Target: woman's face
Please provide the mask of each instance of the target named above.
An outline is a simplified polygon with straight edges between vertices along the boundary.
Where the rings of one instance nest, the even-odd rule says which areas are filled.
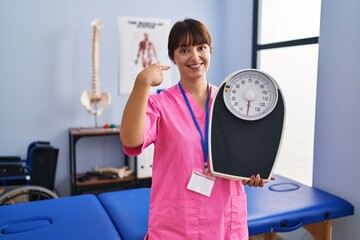
[[[181,79],[185,80],[190,79],[188,80],[202,78],[206,78],[206,73],[210,64],[211,48],[208,44],[201,44],[194,46],[180,45],[174,52],[174,57],[173,61],[178,67],[180,73]]]

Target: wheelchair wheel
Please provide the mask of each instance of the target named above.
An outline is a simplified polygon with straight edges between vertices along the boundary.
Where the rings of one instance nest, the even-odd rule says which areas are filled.
[[[1,194],[0,195],[0,206],[9,205],[26,202],[32,201],[36,201],[50,199],[58,198],[58,195],[52,191],[46,188],[39,186],[34,186],[31,185],[27,186],[22,186],[13,188],[6,191]]]

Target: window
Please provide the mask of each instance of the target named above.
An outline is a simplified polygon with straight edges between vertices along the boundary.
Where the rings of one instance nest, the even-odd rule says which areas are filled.
[[[280,151],[274,172],[293,179],[308,185],[312,185],[313,155],[315,116],[316,89],[318,54],[318,41],[320,22],[321,0],[254,0],[253,45],[252,67],[267,72],[278,82],[284,96],[286,109],[285,127]]]

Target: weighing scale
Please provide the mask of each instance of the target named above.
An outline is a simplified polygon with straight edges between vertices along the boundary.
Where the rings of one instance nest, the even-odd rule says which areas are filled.
[[[280,88],[274,79],[268,74],[262,71],[254,69],[244,69],[231,74],[222,82],[217,91],[211,106],[210,115],[209,132],[209,164],[211,173],[215,176],[238,180],[248,179],[259,174],[266,181],[270,180],[279,150],[282,136],[285,117],[285,106],[283,97]]]

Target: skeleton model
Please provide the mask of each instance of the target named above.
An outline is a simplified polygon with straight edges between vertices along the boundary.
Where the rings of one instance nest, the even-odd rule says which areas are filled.
[[[100,92],[99,85],[100,87],[99,78],[99,38],[100,30],[103,26],[103,22],[99,19],[95,19],[91,24],[93,28],[92,51],[92,65],[93,69],[92,76],[92,91],[84,91],[81,96],[81,104],[86,107],[87,110],[90,114],[95,116],[95,124],[97,128],[97,116],[99,116],[103,113],[104,109],[110,105],[111,101],[111,96],[108,92],[104,91],[105,92]],[[98,109],[98,105],[100,106]]]

